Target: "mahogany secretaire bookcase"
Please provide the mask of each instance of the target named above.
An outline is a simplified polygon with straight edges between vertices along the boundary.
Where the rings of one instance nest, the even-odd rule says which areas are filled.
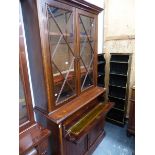
[[[113,105],[112,103],[102,104],[102,97],[105,92],[105,89],[97,86],[97,59],[98,15],[103,9],[82,0],[20,0],[21,4],[25,29],[26,38],[31,77],[35,103],[35,110],[37,121],[52,131],[49,140],[49,147],[48,154],[61,155],[76,155],[91,154],[100,142],[104,136],[104,121],[106,113],[110,110]]]

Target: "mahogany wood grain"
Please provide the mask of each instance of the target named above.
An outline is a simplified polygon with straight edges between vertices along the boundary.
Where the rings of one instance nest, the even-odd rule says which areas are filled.
[[[101,8],[90,3],[84,0],[58,0],[58,1],[66,4],[71,5],[75,7],[86,11],[89,12],[93,13],[97,15],[98,14],[102,11],[103,11],[103,8]]]
[[[35,124],[29,128],[28,129],[24,131],[19,134],[19,151],[21,155],[25,154],[27,152],[33,148],[37,147],[39,145],[47,139],[50,134],[50,131],[37,124]]]
[[[54,113],[49,114],[50,119],[52,119],[56,124],[57,122],[57,124],[65,119],[65,118],[70,116],[75,112],[84,106],[88,104],[94,99],[98,97],[100,95],[104,93],[106,89],[104,88],[98,87],[94,87],[96,88],[91,89],[88,91],[87,91],[81,95],[70,102],[69,102],[63,106],[53,112]]]
[[[76,121],[82,117],[96,106],[100,101],[101,96],[105,93],[106,89],[102,88],[96,87],[97,69],[96,70],[97,58],[97,16],[103,9],[82,0],[21,0],[21,4],[26,31],[26,37],[31,76],[35,102],[35,110],[37,122],[38,122],[43,126],[48,128],[51,132],[48,145],[48,154],[57,155],[78,155],[91,154],[96,147],[104,136],[105,133],[102,124],[104,127],[104,113],[98,121],[98,125],[92,124],[82,137],[81,142],[77,144],[75,144],[67,140],[64,135],[66,127],[68,127]],[[48,5],[72,11],[73,15],[73,30],[75,35],[74,40],[73,51],[75,55],[75,61],[74,65],[75,69],[76,97],[75,97],[60,104],[56,104],[54,101],[54,82],[60,82],[61,78],[57,77],[54,81],[52,70],[51,59],[51,54],[49,48],[49,42],[47,9]],[[80,77],[80,59],[79,48],[80,42],[78,38],[79,32],[79,18],[78,20],[79,13],[89,17],[89,16],[95,18],[95,29],[96,29],[94,37],[95,44],[94,73],[94,85],[90,87],[85,91],[81,92]],[[69,79],[73,78],[69,75]]]

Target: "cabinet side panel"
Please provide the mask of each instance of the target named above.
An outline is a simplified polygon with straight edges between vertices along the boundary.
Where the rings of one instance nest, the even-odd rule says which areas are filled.
[[[36,2],[35,0],[31,1],[32,0],[22,0],[21,3],[23,18],[24,25],[25,29],[25,34],[26,38],[27,48],[29,63],[31,77],[33,90],[35,103],[36,106],[45,111],[47,111],[47,100],[46,89],[44,79],[43,65],[42,58],[41,45],[39,29]]]
[[[61,151],[62,144],[60,142],[60,137],[61,139],[60,135],[61,137],[59,130],[59,125],[54,123],[43,114],[37,110],[35,110],[37,122],[51,131],[50,137],[48,139],[48,155],[60,155],[62,154]]]

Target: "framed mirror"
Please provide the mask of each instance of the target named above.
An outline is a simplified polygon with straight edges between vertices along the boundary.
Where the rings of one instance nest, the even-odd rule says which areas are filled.
[[[18,13],[20,13],[19,24],[19,129],[20,133],[22,131],[34,123],[34,117],[33,112],[32,101],[30,87],[28,73],[27,63],[26,58],[26,52],[25,54],[26,48],[24,40],[24,30],[22,22],[21,12]]]

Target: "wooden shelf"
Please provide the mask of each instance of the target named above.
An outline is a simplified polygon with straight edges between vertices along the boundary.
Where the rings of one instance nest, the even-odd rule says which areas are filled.
[[[109,95],[107,96],[111,97],[122,100],[127,100],[125,98],[121,98],[114,96]]]
[[[123,122],[119,121],[116,120],[109,117],[105,117],[108,119],[117,123],[124,125],[124,120]]]
[[[126,87],[119,86],[117,85],[109,84],[109,86],[111,86],[121,88],[126,89]]]
[[[110,61],[110,63],[117,63],[128,64],[128,62],[118,61]]]
[[[54,83],[55,85],[62,84],[62,83],[64,79],[62,76],[63,75],[57,75],[53,77],[54,81]],[[67,82],[68,81],[74,80],[73,79],[75,76],[75,71],[71,71],[68,76],[67,78]],[[81,76],[84,76],[86,73],[86,71],[83,67],[81,70]]]
[[[113,107],[113,109],[118,110],[124,112],[125,110],[124,108],[123,110],[119,108]]]
[[[49,35],[54,36],[61,36],[62,34],[60,33],[52,32],[48,32]],[[66,36],[72,37],[75,35],[72,33],[64,33],[63,32],[63,36],[65,36],[68,37]],[[80,37],[83,38],[87,38],[87,35],[85,34],[80,34]],[[89,34],[88,37],[88,38],[92,38]]]
[[[114,72],[110,72],[111,75],[115,75],[122,76],[128,76],[125,74],[121,74]]]
[[[85,92],[78,97],[77,97],[71,101],[67,103],[63,106],[58,109],[49,115],[50,119],[51,119],[56,123],[58,124],[59,123],[64,120],[68,117],[75,113],[78,109],[79,110],[86,105],[91,102],[91,101],[99,96],[105,92],[107,90],[104,88],[99,87],[95,87]]]
[[[57,85],[62,83],[64,79],[61,75],[58,75],[53,77],[54,81],[54,84]],[[68,81],[73,80],[73,79],[75,76],[75,74],[73,70],[72,72],[70,72],[67,78]]]
[[[54,36],[61,36],[62,34],[60,33],[53,32],[49,32],[48,34]],[[73,33],[64,33],[63,32],[63,36],[73,36]]]

